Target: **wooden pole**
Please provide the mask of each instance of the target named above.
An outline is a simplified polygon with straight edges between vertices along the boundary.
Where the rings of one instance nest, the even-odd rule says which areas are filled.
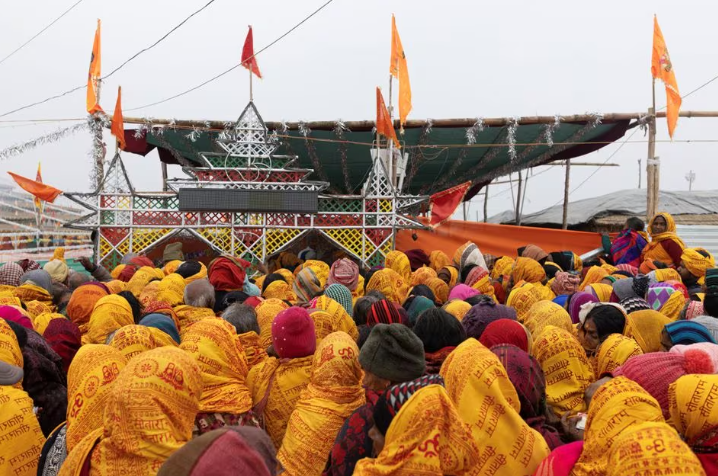
[[[467,221],[467,202],[464,201],[463,204],[463,221]]]
[[[249,88],[250,102],[253,102],[253,76],[251,68],[249,68]]]
[[[95,132],[93,136],[93,146],[95,166],[95,186],[98,191],[102,185],[102,182],[104,178],[104,164],[103,164],[106,151],[103,142],[103,132],[101,116],[101,112],[95,113],[92,120],[95,122]],[[101,90],[101,80],[97,79],[97,102],[99,105]]]
[[[168,191],[169,189],[167,182],[168,178],[168,171],[167,164],[163,162],[161,162],[162,180],[162,186],[163,191]]]
[[[563,210],[562,229],[567,229],[568,225],[568,216],[569,198],[570,176],[571,162],[567,159],[565,163],[565,184],[564,191]]]
[[[649,119],[648,126],[649,128],[647,162],[646,168],[647,174],[647,220],[650,221],[657,212],[659,196],[660,183],[658,159],[655,156],[656,121],[655,112],[655,79],[653,79],[652,86],[653,91],[652,94],[653,98],[652,107],[648,109]]]
[[[521,206],[522,182],[522,178],[521,169],[518,172],[518,187],[516,199],[515,218],[516,225],[519,226],[521,225]]]
[[[488,208],[489,188],[489,184],[487,184],[484,189],[485,197],[484,195],[483,216],[483,222],[485,223],[487,222],[487,218],[488,212],[487,213]]]

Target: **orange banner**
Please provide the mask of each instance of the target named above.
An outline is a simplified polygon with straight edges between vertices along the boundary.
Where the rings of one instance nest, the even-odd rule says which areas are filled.
[[[11,172],[7,172],[19,186],[39,199],[52,203],[59,195],[63,193],[62,191],[53,187],[15,174]]]
[[[601,235],[597,233],[541,228],[491,224],[450,220],[435,229],[430,231],[420,230],[401,230],[397,232],[396,250],[406,251],[418,248],[424,250],[427,254],[434,250],[440,250],[452,257],[456,249],[468,241],[472,241],[480,248],[483,253],[488,253],[498,256],[517,256],[517,248],[530,244],[535,244],[547,252],[570,250],[580,255],[600,247],[601,243]],[[414,242],[411,236],[414,231],[419,238]]]

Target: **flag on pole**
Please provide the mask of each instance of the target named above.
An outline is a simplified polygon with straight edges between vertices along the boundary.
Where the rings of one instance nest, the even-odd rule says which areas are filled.
[[[7,172],[19,186],[39,199],[52,203],[59,195],[63,193],[62,191],[51,186],[18,175],[11,172]]]
[[[393,140],[397,148],[400,148],[400,146],[391,120],[380,89],[377,86],[376,91],[377,109],[376,124],[377,134],[385,136],[388,139]]]
[[[430,224],[434,229],[450,218],[462,202],[471,185],[471,181],[466,182],[451,188],[434,194],[430,196]]]
[[[101,75],[101,23],[98,18],[96,32],[95,34],[89,70],[88,76],[87,93],[87,110],[89,114],[93,114],[97,112],[103,112],[103,111],[99,104],[99,82]]]
[[[36,209],[40,215],[43,213],[43,204],[42,200],[35,196],[34,200],[34,204]],[[38,167],[36,175],[36,181],[42,184],[41,164],[42,163],[38,162]]]
[[[241,64],[249,70],[259,78],[262,78],[254,52],[253,45],[253,37],[252,28],[253,27],[249,26],[249,30],[243,47],[242,53]]]
[[[682,102],[669,53],[655,14],[654,17],[654,26],[652,56],[651,72],[654,79],[661,79],[665,85],[667,100],[667,120],[669,135],[672,139],[679,115],[680,108]]]
[[[411,89],[405,52],[400,39],[396,25],[394,15],[392,15],[392,38],[390,68],[390,74],[399,80],[399,113],[400,125],[403,127],[412,108],[411,97]]]
[[[121,85],[118,90],[117,100],[112,120],[111,133],[116,137],[119,144],[119,149],[125,150],[126,144],[124,133],[124,122],[122,110],[121,105]]]

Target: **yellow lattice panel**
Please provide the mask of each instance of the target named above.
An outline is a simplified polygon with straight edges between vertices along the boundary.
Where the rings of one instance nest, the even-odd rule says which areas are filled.
[[[205,228],[197,230],[202,236],[219,249],[228,253],[232,253],[232,228]]]
[[[301,234],[303,230],[295,229],[269,229],[265,231],[266,243],[266,252],[267,256],[273,254],[300,234]]]
[[[130,243],[129,237],[125,239],[119,244],[118,244],[116,248],[120,254],[124,256],[125,255],[129,253],[129,241]]]
[[[120,209],[130,209],[132,204],[132,197],[128,196],[121,196],[117,197],[117,208]]]
[[[102,236],[100,236],[100,241],[99,245],[100,251],[100,259],[104,259],[113,249],[111,243]]]
[[[380,211],[383,212],[387,213],[392,211],[392,201],[390,200],[380,200]]]
[[[173,230],[169,228],[156,229],[146,228],[132,230],[132,252],[136,253],[140,253],[159,241]]]
[[[359,229],[336,228],[324,230],[327,235],[348,251],[363,259],[362,254],[363,231]],[[375,247],[369,239],[365,239],[366,243],[365,253],[367,256],[374,252]]]

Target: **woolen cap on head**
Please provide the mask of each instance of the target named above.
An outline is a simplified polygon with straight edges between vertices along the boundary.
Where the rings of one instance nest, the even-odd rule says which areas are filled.
[[[0,385],[5,385],[10,386],[15,384],[23,379],[24,373],[22,368],[15,366],[3,361],[0,361]]]
[[[425,357],[423,343],[409,328],[402,324],[378,324],[373,327],[369,336],[360,351],[359,361],[365,371],[370,372],[380,378],[395,382],[405,382],[422,376],[425,370]]]
[[[316,338],[314,322],[310,315],[305,309],[297,307],[291,307],[280,312],[274,319],[272,323],[272,336],[274,348],[280,358],[299,358],[311,355],[316,351]]]

